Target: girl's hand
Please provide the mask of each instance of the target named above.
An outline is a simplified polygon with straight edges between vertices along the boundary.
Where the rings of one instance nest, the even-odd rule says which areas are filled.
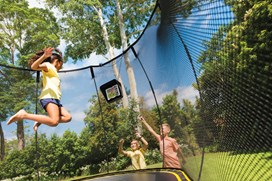
[[[48,70],[46,65],[42,63],[48,58],[51,57],[52,53],[52,51],[55,49],[51,47],[49,47],[44,49],[43,50],[43,55],[36,60],[32,63],[31,68],[33,70],[43,70],[47,72]]]
[[[124,141],[124,139],[120,139],[119,144],[119,145],[123,145]]]
[[[138,132],[135,133],[137,138],[141,138],[142,137],[140,133]]]
[[[43,54],[45,58],[51,57],[52,55],[52,51],[55,49],[51,47],[46,48],[44,50],[44,54]]]

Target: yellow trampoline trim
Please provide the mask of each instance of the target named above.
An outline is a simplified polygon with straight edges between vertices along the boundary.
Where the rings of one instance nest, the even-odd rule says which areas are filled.
[[[181,171],[186,180],[191,181],[188,177],[187,174],[183,171]]]
[[[182,181],[179,176],[179,175],[174,172],[166,171],[159,171],[161,172],[173,174],[177,179],[178,181]]]
[[[176,171],[181,172],[187,181],[192,181],[190,179],[184,171],[178,170]]]
[[[174,175],[177,179],[178,181],[182,181],[180,177],[177,173],[169,171],[159,171],[161,172],[170,173]],[[186,172],[180,171],[183,175],[187,181],[191,181],[185,173]]]

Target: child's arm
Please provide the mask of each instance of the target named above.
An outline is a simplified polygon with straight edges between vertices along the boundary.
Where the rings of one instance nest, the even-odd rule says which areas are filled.
[[[142,148],[144,151],[147,150],[148,144],[148,142],[141,136],[139,132],[136,132],[136,137],[140,139],[143,143],[144,144]]]
[[[52,55],[52,52],[54,48],[47,48],[44,50],[44,54],[34,62],[33,63],[31,66],[31,69],[36,70],[41,70],[48,71],[47,66],[41,62],[45,61],[44,60]]]
[[[126,156],[127,155],[125,151],[124,152],[123,147],[124,139],[121,139],[119,142],[118,152],[121,154],[125,155]]]
[[[160,135],[155,132],[151,126],[147,123],[143,117],[144,116],[139,115],[138,118],[138,120],[140,120],[151,134],[156,137],[157,141],[160,137]]]

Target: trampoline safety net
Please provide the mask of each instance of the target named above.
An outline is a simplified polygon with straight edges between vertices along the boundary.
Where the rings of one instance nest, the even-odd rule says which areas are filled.
[[[23,108],[30,113],[47,114],[39,105],[38,98],[41,90],[42,76],[35,71],[28,69],[25,63],[14,65],[8,63],[9,58],[1,47],[0,86],[1,148],[0,179],[18,178],[23,180],[40,179],[60,179],[91,175],[99,173],[120,172],[133,169],[130,158],[118,152],[120,140],[124,138],[123,151],[131,151],[131,140],[136,139],[144,148],[144,142],[134,134],[138,131],[149,144],[144,154],[147,170],[151,168],[164,168],[167,160],[171,164],[171,160],[167,155],[170,142],[164,141],[160,145],[157,139],[138,118],[139,113],[159,136],[161,124],[166,123],[172,128],[168,136],[173,138],[170,147],[181,150],[184,158],[180,157],[180,168],[188,180],[215,181],[272,181],[272,110],[272,0],[259,1],[255,0],[160,0],[152,3],[152,9],[149,14],[150,18],[138,39],[132,41],[127,49],[110,61],[101,55],[91,56],[88,64],[83,61],[75,64],[67,61],[60,73],[62,95],[61,102],[73,117],[71,122],[53,127],[41,125],[37,133],[33,132],[31,120],[24,120],[7,126],[6,122],[10,116]],[[24,144],[24,148],[18,149],[16,144]],[[25,131],[18,134],[19,126]],[[93,65],[89,62],[100,62]],[[105,92],[101,92],[101,85]],[[23,53],[18,59],[23,58]]]

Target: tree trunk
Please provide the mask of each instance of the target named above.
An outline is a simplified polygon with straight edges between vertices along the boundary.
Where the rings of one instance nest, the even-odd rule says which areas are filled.
[[[134,74],[134,71],[130,64],[130,60],[127,53],[124,56],[126,67],[127,73],[128,75],[131,92],[131,96],[134,100],[135,101],[137,106],[137,110],[139,110],[138,96],[136,82]],[[125,33],[125,28],[123,20],[123,16],[121,11],[120,4],[118,0],[114,0],[116,1],[116,5],[118,16],[120,32],[121,39],[122,43],[122,47],[123,51],[127,49],[128,47],[127,41],[127,37]]]
[[[136,82],[135,78],[134,71],[130,63],[130,60],[128,56],[128,53],[125,53],[124,58],[126,66],[126,69],[128,76],[130,86],[130,90],[132,99],[136,102],[136,106],[135,111],[138,112],[139,112],[139,105],[137,89]],[[122,13],[120,4],[118,0],[115,0],[116,4],[116,8],[117,10],[119,23],[120,35],[122,43],[122,48],[124,52],[128,47],[127,41],[127,37],[125,31],[125,27]],[[142,133],[142,124],[139,122],[137,126],[140,133]]]
[[[106,26],[104,22],[104,20],[102,14],[102,10],[99,8],[97,11],[99,17],[101,28],[102,26],[103,38],[105,43],[110,56],[110,59],[113,59],[115,57],[114,53],[113,48],[110,43],[108,34]],[[112,65],[115,76],[117,79],[121,84],[122,91],[123,95],[122,102],[123,100],[123,106],[124,108],[128,108],[128,99],[126,91],[122,81],[121,76],[118,70],[115,59],[112,63]]]
[[[0,156],[0,160],[2,161],[4,159],[5,155],[5,146],[4,139],[5,141],[4,136],[4,135],[1,123],[0,121],[0,143],[1,141],[0,146],[0,153],[1,151]]]
[[[24,126],[23,121],[18,121],[17,124],[17,134],[18,144],[18,148],[19,150],[23,150],[25,146],[24,131]]]
[[[17,133],[18,145],[18,149],[20,150],[24,149],[25,145],[24,131],[23,120],[22,121],[18,121],[17,124]],[[11,55],[12,63],[15,64],[14,53],[15,55],[15,46],[13,45],[12,44],[10,48],[11,52]]]

